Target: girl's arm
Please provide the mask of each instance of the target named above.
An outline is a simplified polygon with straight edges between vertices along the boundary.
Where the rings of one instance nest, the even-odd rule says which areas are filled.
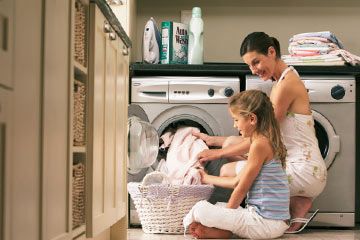
[[[225,141],[227,137],[223,136],[211,136],[204,133],[198,132],[192,132],[192,135],[198,138],[199,138],[204,141],[207,145],[208,146],[219,146],[221,147],[224,142]]]
[[[259,167],[258,164],[260,164],[260,167],[255,176],[256,177],[261,168],[262,164],[264,160],[260,160],[266,157],[262,157],[268,154],[268,149],[264,152],[264,145],[263,147],[261,143],[254,142],[251,147],[252,149],[250,153],[249,152],[249,157],[247,161],[245,166],[237,176],[231,177],[224,177],[209,175],[203,170],[199,170],[199,171],[201,175],[201,182],[205,184],[212,184],[220,187],[229,188],[233,189],[237,187],[241,181],[241,180],[246,172],[252,172],[257,169],[254,167]],[[260,153],[257,153],[253,151],[260,151]],[[272,147],[267,146],[267,148],[271,148]],[[245,170],[248,168],[250,170]]]
[[[207,161],[216,160],[222,158],[226,158],[230,159],[231,157],[243,155],[249,152],[250,144],[250,139],[248,138],[243,138],[245,139],[241,143],[230,145],[224,148],[220,149],[211,149],[205,150],[201,152],[198,154],[198,158],[201,164],[202,163]]]
[[[254,181],[258,175],[264,163],[269,157],[272,153],[271,147],[267,141],[254,141],[250,148],[249,155],[248,159],[246,164],[242,170],[238,175],[238,181],[230,198],[226,207],[235,209],[238,208],[241,203],[250,189]]]
[[[199,170],[201,175],[201,182],[205,184],[212,184],[220,187],[233,189],[237,182],[238,181],[237,176],[235,177],[222,177],[210,175],[208,175],[203,169]]]

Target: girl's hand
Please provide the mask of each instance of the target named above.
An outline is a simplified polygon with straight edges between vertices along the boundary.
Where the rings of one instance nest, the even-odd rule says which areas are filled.
[[[205,169],[199,169],[199,171],[201,178],[201,183],[206,184],[208,184],[207,180],[208,174],[203,170]]]
[[[198,161],[202,164],[208,161],[216,160],[221,158],[221,149],[206,149],[199,153],[197,157],[198,157]]]
[[[213,137],[208,135],[204,133],[198,132],[193,131],[192,134],[194,136],[204,141],[207,145],[208,146],[213,146],[214,143],[213,138]]]

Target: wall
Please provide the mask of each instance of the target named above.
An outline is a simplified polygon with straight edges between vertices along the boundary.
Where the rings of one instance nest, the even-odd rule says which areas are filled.
[[[239,50],[242,39],[249,33],[255,31],[264,31],[278,39],[282,47],[282,54],[287,54],[288,41],[291,36],[298,33],[331,30],[342,42],[347,50],[357,55],[360,55],[360,29],[358,25],[360,21],[360,1],[356,0],[338,0],[324,1],[302,0],[278,0],[274,1],[264,0],[201,0],[197,1],[185,0],[180,1],[156,0],[137,0],[137,38],[134,42],[134,46],[133,51],[137,52],[133,56],[132,61],[142,61],[141,52],[142,36],[145,23],[152,15],[160,26],[162,21],[169,20],[180,21],[180,10],[191,10],[193,6],[198,6],[202,8],[204,24],[204,58],[205,62],[242,62],[239,56]]]

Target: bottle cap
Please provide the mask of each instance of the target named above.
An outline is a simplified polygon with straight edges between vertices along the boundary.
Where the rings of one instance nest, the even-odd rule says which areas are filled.
[[[197,7],[194,7],[192,10],[192,17],[196,17],[200,18],[201,16],[201,8]]]

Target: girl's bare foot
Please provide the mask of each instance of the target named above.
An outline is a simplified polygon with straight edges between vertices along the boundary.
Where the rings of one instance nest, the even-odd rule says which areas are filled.
[[[229,239],[232,235],[232,233],[230,231],[214,228],[207,227],[197,222],[193,222],[189,227],[189,231],[192,236],[199,239]]]

